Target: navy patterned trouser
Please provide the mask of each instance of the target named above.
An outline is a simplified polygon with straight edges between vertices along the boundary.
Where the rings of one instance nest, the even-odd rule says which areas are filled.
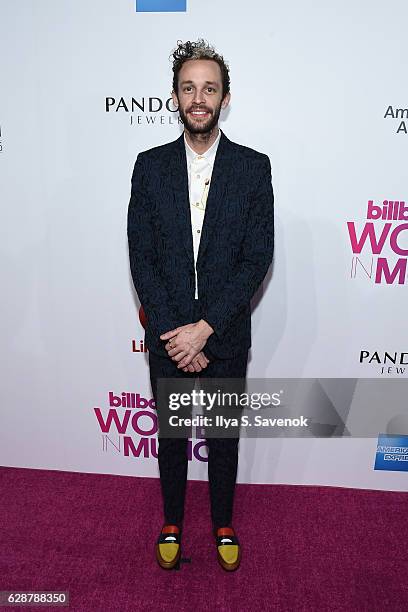
[[[229,526],[232,521],[233,502],[237,471],[239,438],[216,438],[208,437],[206,441],[208,446],[208,474],[211,508],[211,517],[214,528]],[[158,459],[163,500],[165,523],[182,526],[184,514],[184,505],[188,465],[187,448],[187,438],[167,438],[159,437]],[[248,356],[248,350],[235,358],[222,360],[212,357],[207,367],[199,373],[199,378],[239,378],[244,380],[246,376]],[[197,373],[186,373],[178,369],[175,362],[168,358],[149,353],[150,378],[153,394],[157,402],[157,378],[186,377],[191,377],[192,381],[197,377]]]

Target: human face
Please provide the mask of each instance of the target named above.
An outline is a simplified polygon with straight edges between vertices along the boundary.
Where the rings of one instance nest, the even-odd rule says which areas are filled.
[[[172,94],[174,104],[178,107],[180,116],[186,129],[192,134],[203,134],[210,133],[218,123],[221,108],[225,108],[228,104],[230,99],[229,93],[222,100],[222,79],[221,70],[216,61],[202,59],[204,60],[189,60],[184,63],[178,75],[178,92]]]

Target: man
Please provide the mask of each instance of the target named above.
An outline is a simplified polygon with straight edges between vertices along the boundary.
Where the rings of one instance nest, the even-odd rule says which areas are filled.
[[[128,215],[128,232],[130,263],[134,284],[147,318],[146,334],[152,390],[157,398],[157,378],[190,377],[245,379],[249,349],[251,342],[250,300],[264,278],[272,260],[274,239],[273,198],[270,161],[266,155],[230,141],[218,127],[220,113],[230,102],[229,69],[221,56],[203,40],[180,43],[173,53],[173,86],[172,97],[184,126],[184,132],[177,140],[139,154],[134,167]],[[238,437],[232,438],[208,438],[208,470],[212,520],[218,560],[225,570],[236,570],[240,563],[241,553],[240,545],[232,525],[232,511],[238,459]],[[173,568],[179,562],[187,470],[187,438],[159,438],[158,458],[164,507],[164,524],[156,545],[157,559],[162,568]]]

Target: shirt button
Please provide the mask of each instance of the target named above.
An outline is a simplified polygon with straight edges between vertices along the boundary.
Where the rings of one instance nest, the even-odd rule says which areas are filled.
[[[199,228],[197,231],[198,235],[200,232]]]
[[[199,179],[200,177],[199,173],[198,175],[197,173],[196,178]]]

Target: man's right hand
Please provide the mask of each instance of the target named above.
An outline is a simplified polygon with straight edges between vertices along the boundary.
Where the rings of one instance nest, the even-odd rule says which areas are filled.
[[[196,355],[196,356],[190,364],[182,369],[185,372],[199,372],[206,368],[209,362],[209,361],[202,351]]]

